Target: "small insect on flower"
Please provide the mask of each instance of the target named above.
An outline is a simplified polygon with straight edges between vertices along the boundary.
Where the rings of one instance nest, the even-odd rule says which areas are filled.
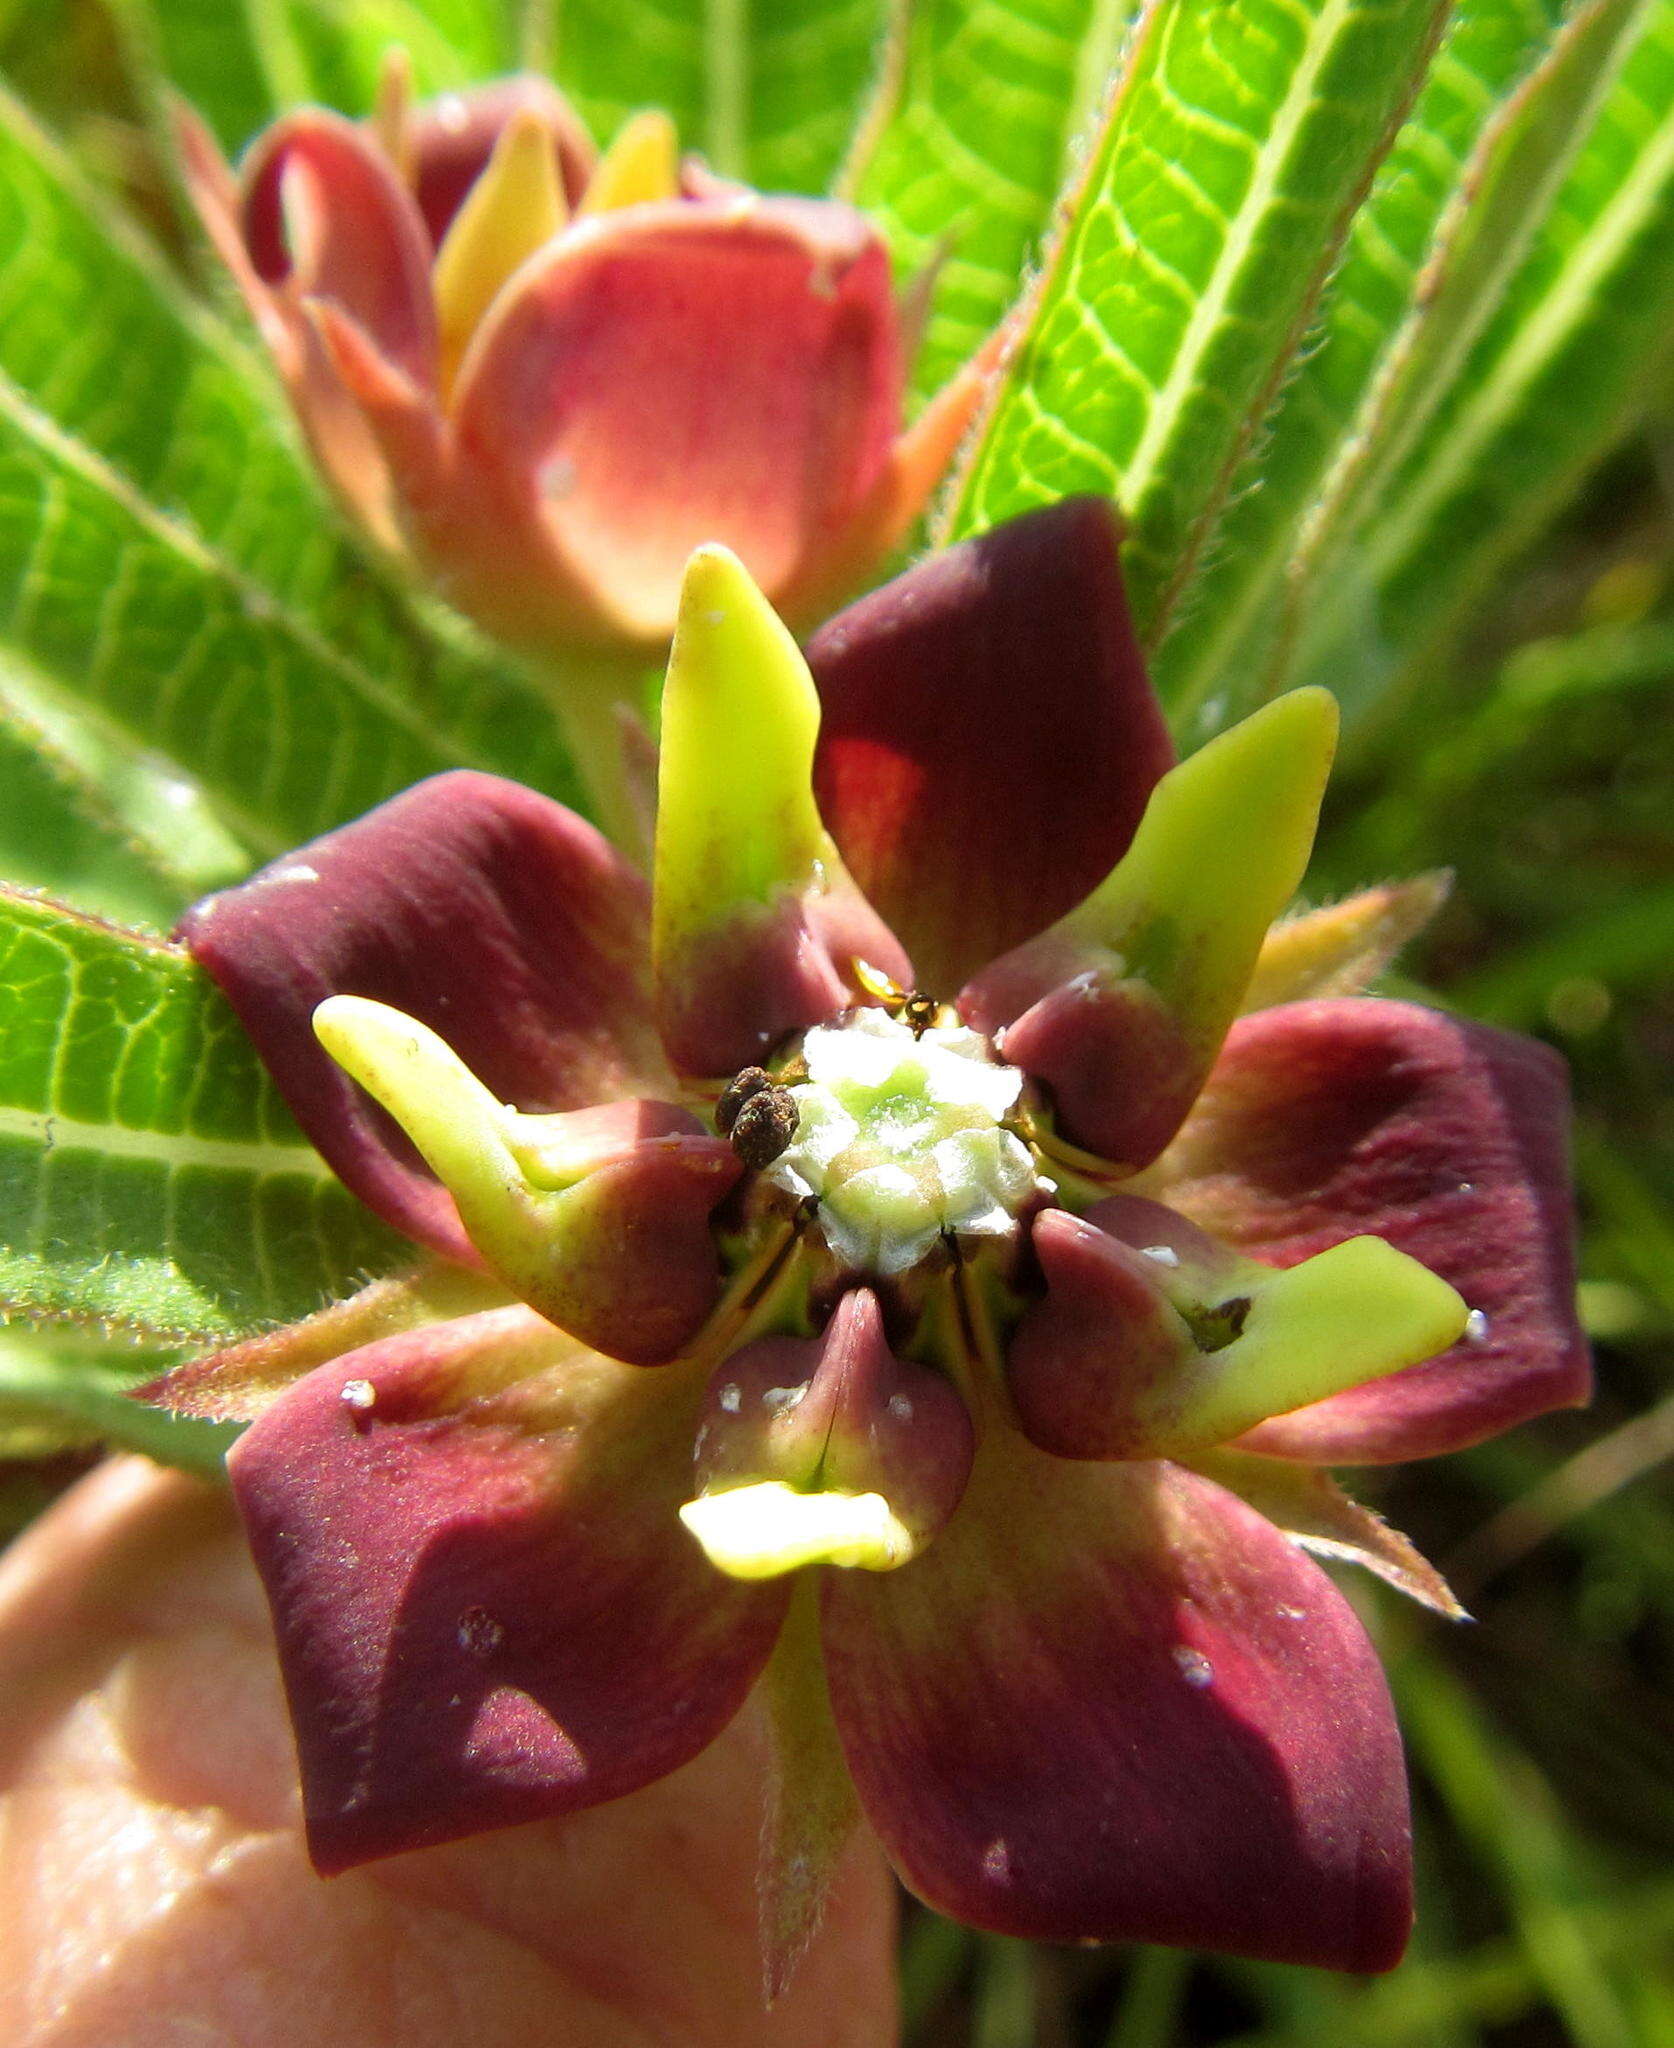
[[[1411,1922],[1406,1796],[1398,1736],[1377,1659],[1350,1606],[1306,1553],[1355,1561],[1444,1614],[1458,1609],[1434,1570],[1320,1469],[1440,1453],[1586,1395],[1589,1369],[1574,1315],[1561,1065],[1538,1044],[1363,990],[1439,899],[1433,881],[1389,886],[1276,923],[1302,880],[1334,742],[1331,698],[1298,690],[1176,763],[1126,622],[1110,508],[1080,499],[1025,517],[930,561],[832,621],[803,654],[734,556],[708,546],[688,566],[662,713],[659,813],[649,886],[584,819],[520,786],[462,772],[424,784],[325,838],[257,882],[200,903],[183,937],[229,995],[302,1123],[347,1184],[427,1250],[421,1266],[303,1324],[176,1370],[152,1396],[193,1412],[251,1419],[229,1469],[272,1605],[302,1768],[311,1849],[322,1871],[619,1796],[693,1757],[762,1684],[781,1774],[761,1885],[770,1983],[792,1967],[857,1807],[916,1893],[959,1919],[1024,1937],[1168,1942],[1365,1971],[1395,1963]]]

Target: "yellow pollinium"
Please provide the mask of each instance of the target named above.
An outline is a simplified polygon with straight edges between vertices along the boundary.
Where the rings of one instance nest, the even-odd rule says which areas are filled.
[[[918,1546],[882,1495],[875,1493],[801,1492],[779,1481],[766,1481],[706,1494],[680,1507],[680,1517],[718,1570],[740,1580],[766,1580],[816,1563],[886,1572],[910,1561]]]

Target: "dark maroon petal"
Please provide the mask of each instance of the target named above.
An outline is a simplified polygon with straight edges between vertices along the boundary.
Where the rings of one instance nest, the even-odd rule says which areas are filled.
[[[389,1338],[320,1369],[283,1397],[238,1443],[228,1467],[271,1603],[299,1753],[311,1854],[325,1874],[409,1848],[592,1805],[656,1779],[699,1752],[730,1720],[766,1660],[783,1611],[784,1587],[741,1586],[716,1574],[676,1518],[691,1485],[691,1433],[701,1376],[646,1373],[591,1356],[520,1307]]]
[[[514,117],[529,110],[539,115],[553,139],[565,193],[572,206],[582,197],[595,155],[585,127],[564,98],[548,81],[528,74],[430,101],[414,109],[409,134],[412,153],[411,176],[419,207],[433,243],[439,246],[460,205],[487,163],[502,132]]]
[[[986,1444],[959,1515],[919,1559],[891,1575],[833,1574],[825,1595],[824,1642],[834,1711],[864,1811],[908,1885],[940,1911],[977,1926],[1034,1939],[1143,1940],[1363,1971],[1389,1968],[1399,1959],[1411,1921],[1404,1781],[1398,1737],[1378,1661],[1350,1609],[1318,1569],[1242,1502],[1196,1475],[1163,1463],[1099,1466],[1053,1462],[1014,1439]]]
[[[1119,522],[1106,501],[1080,497],[1018,518],[938,555],[845,610],[816,634],[807,651],[824,706],[815,785],[820,807],[851,872],[911,953],[929,990],[950,998],[979,966],[1054,922],[1099,883],[1128,847],[1153,785],[1173,763],[1173,750],[1134,638],[1118,571]]]
[[[1285,1267],[1358,1233],[1380,1236],[1448,1280],[1487,1324],[1436,1359],[1264,1423],[1243,1441],[1252,1450],[1328,1463],[1387,1462],[1462,1448],[1544,1411],[1585,1401],[1590,1388],[1589,1354],[1575,1312],[1572,1199],[1567,1164],[1568,1095],[1562,1060],[1536,1041],[1412,1005],[1377,999],[1338,999],[1291,1005],[1250,1015],[1234,1025],[1200,1102],[1163,1165],[1158,1194],[1215,1234],[1265,1262]]]
[[[390,1119],[326,1055],[311,1030],[312,1011],[330,994],[353,994],[390,1004],[435,1029],[498,1098],[530,1112],[578,1108],[623,1096],[665,1092],[669,1085],[650,1019],[645,979],[648,910],[643,883],[594,828],[561,806],[512,782],[460,770],[424,783],[189,911],[179,934],[227,994],[302,1126],[347,1185],[400,1229],[452,1256],[470,1255],[452,1202]]]
[[[356,124],[323,109],[305,107],[265,130],[241,166],[243,233],[254,270],[269,287],[287,286],[291,298],[318,297],[338,306],[355,320],[386,357],[422,388],[435,381],[436,331],[430,284],[430,251],[418,209],[385,158]]]

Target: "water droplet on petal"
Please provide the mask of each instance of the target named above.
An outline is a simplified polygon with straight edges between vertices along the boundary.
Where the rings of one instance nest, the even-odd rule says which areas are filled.
[[[901,1421],[910,1420],[913,1413],[913,1406],[909,1396],[898,1393],[891,1396],[887,1405],[890,1414]]]
[[[721,1389],[718,1398],[721,1409],[728,1414],[739,1414],[743,1395],[740,1386],[736,1383],[730,1383]]]
[[[1189,1685],[1199,1689],[1206,1687],[1213,1681],[1213,1668],[1209,1659],[1201,1652],[1187,1645],[1176,1645],[1171,1654],[1181,1675]]]
[[[1302,1620],[1306,1618],[1306,1610],[1299,1607],[1285,1605],[1281,1605],[1276,1609],[1277,1615],[1281,1618],[1292,1620]]]
[[[982,1859],[982,1870],[984,1876],[994,1882],[1006,1882],[1010,1876],[1010,1862],[1008,1846],[1003,1838],[997,1838],[985,1849]]]
[[[339,1398],[343,1405],[358,1413],[369,1412],[376,1404],[376,1391],[371,1381],[364,1378],[350,1378],[340,1387]]]
[[[1466,1321],[1463,1335],[1466,1342],[1472,1344],[1480,1344],[1486,1341],[1490,1328],[1489,1316],[1480,1309],[1472,1309],[1469,1314]]]
[[[1177,1268],[1180,1264],[1179,1254],[1173,1247],[1164,1244],[1143,1248],[1141,1255],[1167,1268]]]
[[[471,1607],[461,1615],[457,1630],[457,1638],[460,1648],[475,1657],[486,1658],[500,1648],[506,1635],[503,1625],[481,1607]]]

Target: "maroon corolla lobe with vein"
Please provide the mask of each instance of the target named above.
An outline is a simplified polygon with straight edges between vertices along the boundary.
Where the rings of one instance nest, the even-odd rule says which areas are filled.
[[[692,1424],[701,1388],[586,1353],[531,1310],[515,1305],[372,1345],[309,1375],[239,1441],[228,1468],[274,1606],[281,1663],[299,1741],[311,1854],[326,1873],[407,1848],[598,1803],[662,1775],[701,1750],[731,1718],[766,1660],[783,1613],[784,1586],[742,1587],[717,1576],[680,1529],[676,1510],[689,1491]]]
[[[644,883],[595,828],[552,800],[504,780],[460,770],[426,782],[190,911],[180,936],[222,985],[306,1132],[348,1186],[399,1228],[452,1258],[473,1256],[453,1203],[396,1126],[320,1049],[308,1021],[327,995],[350,994],[386,1002],[436,1029],[500,1099],[533,1112],[569,1110],[636,1094],[663,1095],[672,1087],[651,1022],[647,970],[648,898]]]
[[[1194,1474],[1164,1463],[1066,1464],[1009,1448],[1006,1461],[981,1460],[960,1515],[912,1568],[886,1577],[833,1573],[824,1593],[827,1668],[849,1764],[871,1822],[910,1886],[939,1910],[983,1928],[1056,1941],[1119,1923],[1130,1938],[1193,1946],[1212,1925],[1217,1944],[1242,1952],[1367,1972],[1398,1961],[1411,1923],[1404,1782],[1398,1737],[1378,1661],[1352,1611],[1322,1573],[1244,1503]]]
[[[388,1335],[321,1366],[317,1328],[299,1344],[312,1371],[275,1400],[269,1342],[233,1477],[273,1602],[322,1868],[606,1798],[667,1770],[718,1731],[770,1657],[788,1596],[754,1512],[806,1491],[797,1539],[825,1557],[820,1629],[833,1735],[867,1816],[909,1884],[946,1912],[1017,1935],[1170,1941],[1365,1971],[1397,1960],[1411,1912],[1399,1742],[1377,1662],[1348,1605],[1296,1545],[1327,1544],[1447,1612],[1447,1590],[1406,1545],[1293,1459],[1425,1452],[1581,1396],[1585,1371],[1570,1286],[1560,1075],[1544,1050],[1407,1005],[1360,997],[1278,1006],[1235,1023],[1177,1139],[1126,1193],[1116,1162],[1071,1158],[1052,1135],[1050,1078],[1011,1073],[981,1034],[937,1008],[859,974],[836,1013],[765,1054],[811,1128],[795,1172],[881,1176],[877,1227],[917,1246],[900,1267],[823,1232],[820,1189],[744,1169],[713,1246],[730,1289],[700,1336],[648,1370],[556,1329],[611,1293],[608,1229],[573,1309],[500,1271],[515,1302]],[[194,912],[185,937],[232,998],[303,1121],[359,1192],[428,1244],[465,1256],[454,1202],[324,1056],[309,1022],[323,996],[367,996],[431,1024],[504,1103],[569,1113],[622,1148],[689,1141],[713,1089],[679,1094],[651,1018],[644,886],[589,826],[529,791],[468,774],[426,784]],[[1033,516],[992,541],[980,576],[918,569],[830,633],[855,662],[827,822],[885,903],[920,899],[921,941],[938,961],[963,961],[972,924],[1000,944],[1021,912],[1004,818],[1008,778],[1042,765],[979,712],[1011,691],[1108,746],[1086,769],[1101,803],[1063,793],[1064,841],[1079,862],[1119,861],[1144,793],[1168,765],[1156,711],[1121,658],[1109,518],[1082,506]],[[1460,1296],[1384,1244],[1372,1247],[1447,1345],[1473,1308],[1472,1342],[1204,1449],[1215,1476],[1149,1454],[1174,1398],[1213,1378],[1222,1273],[1246,1280],[1370,1232],[1455,1280]],[[944,791],[956,852],[942,863],[890,780],[873,803],[863,773],[935,723],[914,692],[954,687],[905,630],[921,592],[965,657],[978,716],[959,713]],[[1101,658],[1064,665],[1065,636],[1012,633],[1044,590]],[[180,1398],[235,1403],[244,1358],[183,1377]],[[765,989],[742,926],[738,1001]],[[655,1212],[632,1290],[658,1287]],[[967,1225],[921,1217],[956,1182]],[[1324,1373],[1284,1379],[1286,1400],[1346,1381]],[[1033,833],[1053,802],[1032,788],[1018,804]],[[763,1012],[749,1046],[784,1027]]]
[[[961,543],[849,608],[812,638],[808,653],[824,710],[814,784],[821,809],[854,878],[898,932],[929,988],[950,997],[974,970],[1050,924],[1104,877],[1128,846],[1154,784],[1174,761],[1172,742],[1148,684],[1117,571],[1118,521],[1107,500],[1079,496]]]

